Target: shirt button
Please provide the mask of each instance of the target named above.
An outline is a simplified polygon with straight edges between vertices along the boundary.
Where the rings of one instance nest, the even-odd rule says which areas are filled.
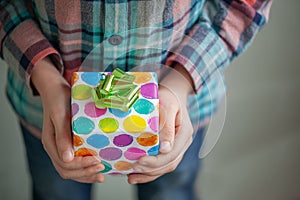
[[[121,44],[123,40],[122,36],[118,35],[113,35],[111,36],[110,36],[108,40],[111,45],[117,45]]]

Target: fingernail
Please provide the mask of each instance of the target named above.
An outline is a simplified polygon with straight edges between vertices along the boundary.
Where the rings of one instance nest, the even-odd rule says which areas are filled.
[[[134,172],[138,173],[142,173],[144,171],[140,168],[134,168]]]
[[[170,142],[166,141],[165,141],[161,143],[160,147],[160,151],[163,152],[168,152],[172,149],[171,148]]]
[[[134,185],[138,183],[137,181],[134,181],[130,182],[130,184]]]
[[[92,162],[91,165],[97,165],[101,163],[102,162],[96,161],[94,162]]]
[[[148,163],[147,162],[143,160],[139,160],[138,163],[140,165],[146,166]]]
[[[103,170],[105,168],[101,165],[100,165],[96,167],[96,171],[98,172]]]
[[[64,153],[63,151],[62,158],[64,162],[68,162],[72,160],[73,158],[73,153],[72,155],[71,151],[65,151]]]

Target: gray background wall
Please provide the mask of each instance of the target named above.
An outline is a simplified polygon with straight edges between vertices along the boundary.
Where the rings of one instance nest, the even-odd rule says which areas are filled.
[[[233,62],[226,72],[227,88],[228,88],[226,108],[227,108],[225,124],[220,139],[211,153],[204,159],[201,174],[198,180],[197,190],[202,196],[202,200],[283,200],[293,200],[300,199],[300,129],[299,125],[300,115],[300,93],[299,44],[299,38],[300,34],[298,10],[300,6],[300,0],[275,1],[271,13],[270,22],[257,37],[254,44],[243,55]],[[5,77],[7,66],[0,61],[0,130],[0,152],[1,156],[0,167],[0,191],[1,199],[28,200],[30,191],[29,178],[24,155],[24,149],[15,116],[4,95]],[[94,199],[134,199],[134,187],[127,184],[125,178],[108,177],[106,184],[96,184],[94,192]]]

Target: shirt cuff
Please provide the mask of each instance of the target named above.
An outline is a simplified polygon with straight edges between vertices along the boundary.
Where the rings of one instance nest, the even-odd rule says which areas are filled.
[[[35,95],[38,93],[30,82],[31,73],[34,68],[36,63],[42,59],[48,56],[50,57],[57,68],[63,74],[63,69],[62,60],[60,55],[57,51],[43,35],[38,27],[33,20],[26,20],[18,25],[5,39],[3,45],[3,57],[4,59],[10,67],[18,71],[21,77],[25,80],[27,85],[33,94]]]
[[[229,58],[228,53],[225,46],[223,42],[215,31],[209,25],[205,24],[195,25],[190,32],[190,34],[185,36],[175,51],[171,52],[166,61],[166,66],[174,66],[174,62],[182,65],[189,73],[193,81],[194,90],[198,94],[204,83],[209,81],[215,73],[221,73],[220,69],[229,64]]]

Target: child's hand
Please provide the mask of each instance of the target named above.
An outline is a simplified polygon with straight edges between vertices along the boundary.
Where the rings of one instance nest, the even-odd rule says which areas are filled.
[[[43,121],[42,141],[44,148],[50,157],[55,168],[62,178],[67,179],[72,179],[81,182],[89,183],[98,182],[104,182],[104,176],[98,172],[104,169],[104,167],[96,157],[88,156],[90,157],[74,157],[74,152],[72,143],[71,130],[70,97],[71,93],[69,84],[65,80],[54,67],[49,59],[45,59],[37,63],[33,71],[31,79],[42,99],[44,116]]]
[[[141,174],[132,174],[128,176],[128,182],[132,184],[139,183],[144,183],[152,181],[165,174],[175,170],[182,159],[185,152],[192,143],[193,128],[190,120],[186,106],[187,98],[192,89],[192,81],[186,71],[182,68],[177,69],[181,74],[175,71],[172,72],[161,82],[159,90],[160,106],[160,154],[157,156],[149,156],[143,157],[134,165],[134,169]],[[184,73],[184,76],[180,75]]]

